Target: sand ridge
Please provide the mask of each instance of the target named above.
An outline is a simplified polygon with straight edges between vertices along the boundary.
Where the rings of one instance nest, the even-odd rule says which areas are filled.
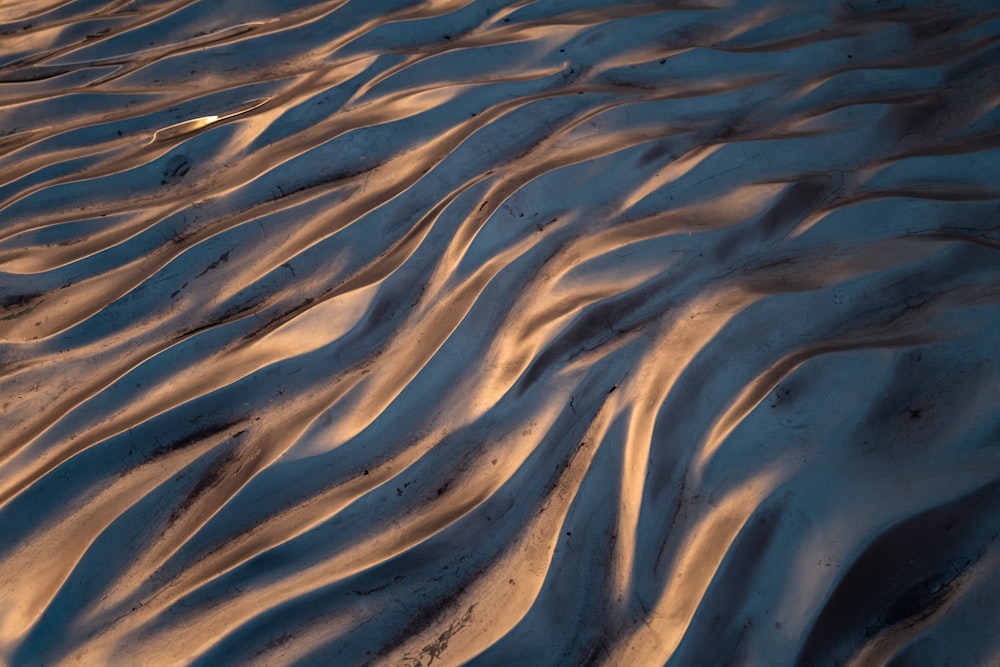
[[[992,2],[724,0],[668,2],[444,0],[34,1],[0,5],[0,665],[647,665],[996,664],[1000,659],[999,453],[1000,211],[1000,13]]]

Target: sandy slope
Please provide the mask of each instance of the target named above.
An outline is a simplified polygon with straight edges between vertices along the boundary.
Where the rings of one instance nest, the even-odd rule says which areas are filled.
[[[990,0],[656,0],[426,0],[33,0],[0,3],[0,663],[8,665],[835,665],[1000,665],[1000,114],[1000,7]]]

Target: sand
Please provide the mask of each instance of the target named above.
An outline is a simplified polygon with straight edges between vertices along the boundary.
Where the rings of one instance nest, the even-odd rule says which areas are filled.
[[[0,2],[0,665],[622,665],[982,665],[1000,665],[1000,53],[1000,7],[991,0],[689,0],[641,2],[602,0],[26,0]]]

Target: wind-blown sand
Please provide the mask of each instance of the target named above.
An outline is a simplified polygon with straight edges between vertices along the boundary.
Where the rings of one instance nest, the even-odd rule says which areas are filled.
[[[0,1],[0,665],[33,665],[897,665],[1000,665],[1000,20],[994,0],[709,0],[634,2],[603,0],[136,0]]]

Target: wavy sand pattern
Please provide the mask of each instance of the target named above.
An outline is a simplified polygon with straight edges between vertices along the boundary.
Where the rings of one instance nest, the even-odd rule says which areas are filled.
[[[0,3],[0,664],[29,665],[997,665],[1000,658],[1000,362],[1000,7],[992,0],[686,0],[647,2],[600,0],[26,0]]]

